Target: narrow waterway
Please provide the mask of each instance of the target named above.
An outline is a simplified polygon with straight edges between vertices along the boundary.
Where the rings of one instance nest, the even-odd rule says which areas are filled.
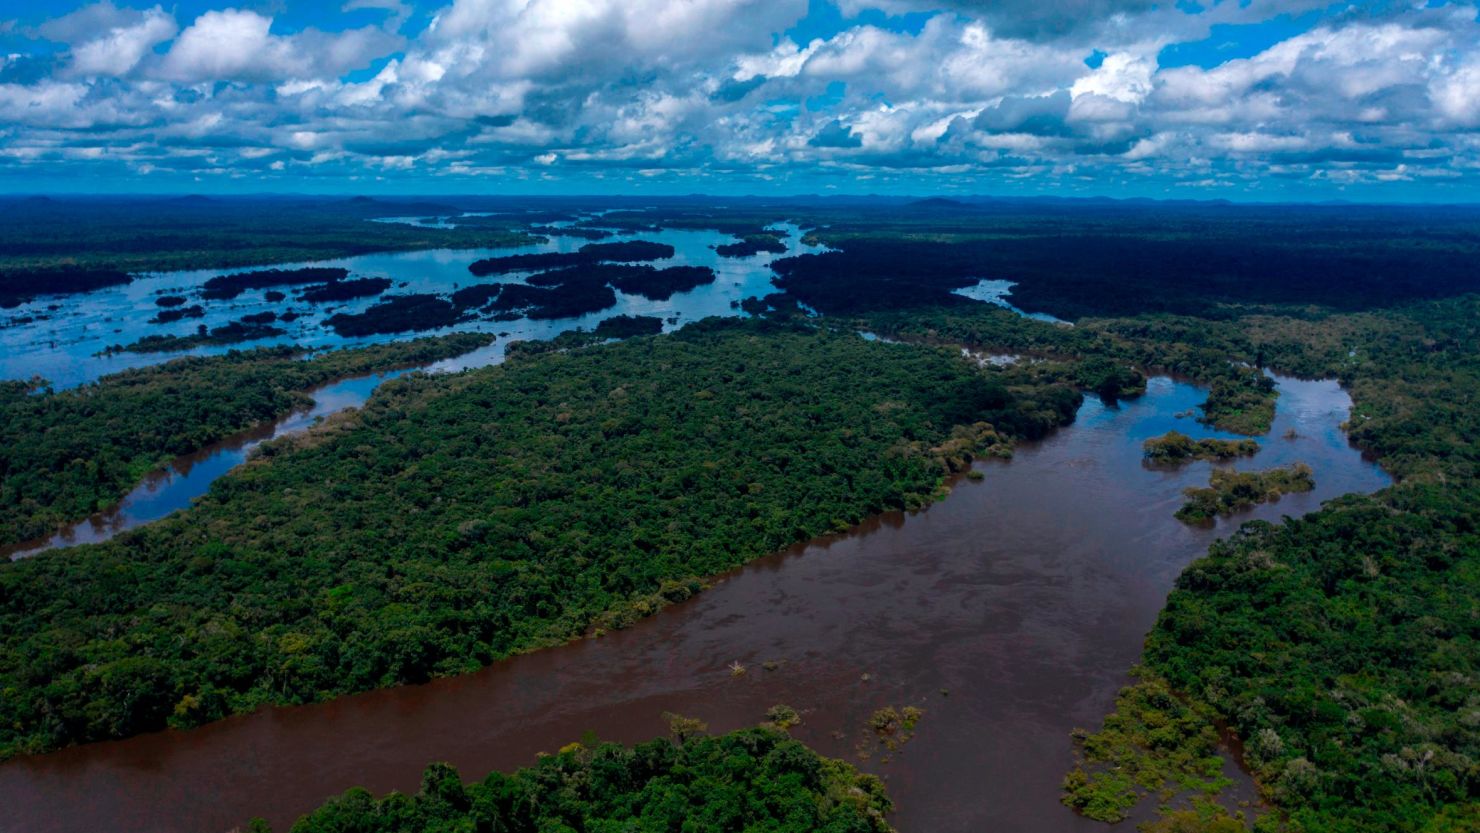
[[[0,548],[0,557],[26,558],[51,549],[105,541],[122,532],[163,518],[189,505],[208,491],[211,484],[247,460],[253,449],[265,441],[306,430],[319,420],[336,412],[362,406],[378,385],[407,371],[393,371],[346,379],[308,391],[314,402],[312,407],[292,413],[279,420],[225,439],[197,452],[177,458],[164,468],[151,473],[116,506],[67,527],[47,537]]]
[[[771,704],[788,703],[804,714],[795,734],[824,753],[848,758],[886,778],[898,809],[892,820],[903,833],[1101,831],[1058,804],[1059,782],[1072,759],[1071,728],[1096,725],[1109,708],[1178,571],[1238,522],[1306,513],[1339,493],[1372,491],[1388,484],[1387,476],[1348,445],[1339,427],[1351,403],[1334,382],[1281,379],[1278,417],[1258,456],[1237,466],[1259,468],[1301,460],[1313,466],[1318,487],[1207,529],[1186,528],[1172,518],[1183,487],[1207,483],[1208,463],[1165,472],[1141,464],[1141,441],[1174,428],[1196,436],[1217,436],[1179,414],[1195,409],[1205,394],[1194,386],[1156,377],[1144,397],[1111,408],[1088,399],[1074,425],[1020,451],[1010,463],[980,463],[984,480],[957,482],[953,495],[920,513],[886,515],[847,533],[793,548],[729,574],[713,589],[622,632],[512,659],[471,675],[365,694],[315,706],[271,709],[188,732],[165,732],[0,764],[0,831],[226,831],[259,814],[284,831],[294,818],[350,785],[414,791],[425,762],[449,760],[469,778],[522,766],[591,730],[604,739],[633,742],[664,734],[664,710],[702,718],[717,732],[756,723]],[[872,710],[887,705],[924,707],[917,737],[887,759],[864,725]]]
[[[327,306],[266,300],[267,292],[251,291],[230,302],[210,303],[207,316],[159,326],[150,320],[159,310],[154,301],[163,292],[194,297],[203,283],[224,270],[199,270],[146,274],[128,285],[60,299],[42,298],[20,307],[17,314],[38,317],[29,324],[0,329],[0,379],[46,378],[60,389],[86,383],[109,373],[156,364],[187,354],[212,354],[279,343],[315,348],[345,348],[459,331],[495,331],[499,337],[486,347],[428,365],[425,371],[448,372],[501,363],[507,344],[519,339],[546,340],[570,329],[592,329],[604,318],[622,314],[660,317],[667,331],[710,316],[740,316],[739,301],[772,292],[770,262],[778,257],[820,251],[801,244],[797,225],[776,224],[786,235],[787,253],[724,258],[714,248],[736,238],[707,230],[654,230],[640,238],[674,246],[674,257],[654,262],[658,266],[707,266],[716,272],[716,281],[659,301],[618,292],[614,307],[578,317],[552,320],[472,320],[444,329],[344,339],[322,323],[330,312],[360,312],[382,299],[364,298]],[[399,373],[353,377],[313,391],[314,407],[214,444],[150,474],[117,505],[45,537],[0,548],[0,558],[24,558],[55,548],[105,541],[119,533],[165,517],[206,493],[212,481],[239,465],[261,441],[300,431],[327,414],[362,405],[380,382]],[[303,266],[338,266],[357,276],[388,277],[397,283],[393,294],[424,293],[442,294],[479,281],[468,272],[468,265],[481,257],[532,252],[572,251],[588,241],[555,236],[542,245],[496,250],[433,250],[376,254],[300,264],[227,270],[232,272]],[[215,327],[246,314],[283,311],[284,304],[303,313],[284,336],[246,343],[205,347],[181,353],[105,352],[109,345],[132,342],[148,334],[185,335],[201,325]],[[488,281],[521,282],[531,272],[518,272]],[[386,222],[406,222],[409,218],[386,218]]]

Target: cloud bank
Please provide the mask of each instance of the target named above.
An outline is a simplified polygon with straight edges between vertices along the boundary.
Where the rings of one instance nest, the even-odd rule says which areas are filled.
[[[1480,164],[1480,24],[1474,5],[1328,6],[1303,0],[1228,0],[1171,6],[1148,0],[842,0],[832,6],[796,0],[468,0],[422,8],[396,0],[356,0],[311,26],[246,9],[222,7],[183,21],[162,6],[124,7],[106,1],[0,26],[0,172],[12,189],[81,171],[113,181],[254,182],[254,190],[390,182],[427,190],[478,188],[519,191],[544,183],[593,192],[657,182],[679,190],[1004,190],[1272,197],[1284,193],[1472,198]]]

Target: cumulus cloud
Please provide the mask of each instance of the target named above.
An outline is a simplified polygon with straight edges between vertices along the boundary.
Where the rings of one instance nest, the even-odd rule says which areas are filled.
[[[290,36],[271,35],[272,18],[250,11],[228,9],[204,13],[181,33],[164,57],[159,73],[160,78],[185,83],[222,80],[266,81],[291,79],[336,77],[350,70],[362,68],[400,47],[402,42],[399,38],[377,27],[368,27],[330,34],[313,30]]]
[[[406,0],[344,0],[344,10],[384,9],[382,25],[337,31],[283,28],[261,11],[222,7],[179,21],[163,8],[124,9],[104,0],[38,26],[32,35],[66,47],[0,59],[0,145],[8,150],[0,167],[61,158],[54,144],[86,136],[87,146],[110,149],[97,163],[126,158],[156,170],[290,171],[312,168],[390,176],[507,174],[653,176],[740,177],[922,175],[1035,178],[1048,184],[1092,177],[1257,183],[1270,177],[1325,182],[1466,180],[1480,171],[1480,26],[1473,6],[1318,11],[1305,30],[1258,52],[1163,67],[1165,46],[1206,40],[1214,24],[1255,22],[1326,6],[1313,0],[1207,0],[1198,14],[1150,0],[840,0],[844,25],[802,43],[786,33],[809,12],[806,0],[461,0],[416,16]]]
[[[69,76],[122,76],[134,69],[155,46],[174,37],[178,30],[174,17],[158,6],[144,11],[118,8],[105,0],[39,26],[39,33],[45,38],[70,45],[67,62],[61,72]]]

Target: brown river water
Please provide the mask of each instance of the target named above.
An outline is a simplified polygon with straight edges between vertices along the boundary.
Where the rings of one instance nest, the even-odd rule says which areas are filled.
[[[1058,803],[1060,779],[1072,762],[1071,728],[1099,726],[1179,570],[1242,520],[1303,514],[1340,493],[1381,489],[1387,476],[1348,445],[1339,429],[1351,403],[1335,383],[1282,379],[1278,419],[1259,456],[1237,465],[1256,469],[1303,459],[1314,468],[1318,488],[1203,530],[1173,520],[1182,487],[1206,484],[1208,464],[1160,472],[1141,465],[1140,443],[1173,428],[1198,436],[1218,436],[1177,415],[1197,406],[1204,394],[1193,386],[1157,377],[1146,396],[1111,408],[1088,399],[1075,425],[1019,450],[1012,462],[982,462],[983,481],[960,480],[949,497],[920,513],[883,515],[845,534],[798,546],[723,576],[714,588],[624,631],[504,661],[476,674],[348,697],[316,706],[270,709],[192,731],[159,733],[0,764],[0,832],[123,831],[218,833],[263,815],[280,831],[331,795],[358,784],[378,792],[415,790],[426,762],[449,760],[470,780],[494,769],[515,769],[591,730],[603,739],[632,743],[665,733],[664,710],[702,718],[717,732],[757,723],[771,704],[787,703],[803,713],[794,734],[826,754],[848,758],[886,779],[897,809],[890,821],[903,833],[1100,831],[1104,826],[1076,816]],[[870,712],[885,705],[924,707],[917,736],[887,760],[865,726]],[[1252,785],[1241,775],[1232,795],[1252,798]]]

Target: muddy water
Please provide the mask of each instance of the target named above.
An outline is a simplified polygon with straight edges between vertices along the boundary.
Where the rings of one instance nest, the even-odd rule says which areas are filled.
[[[1207,463],[1172,472],[1149,470],[1140,461],[1140,442],[1173,428],[1198,436],[1213,435],[1175,414],[1194,408],[1204,395],[1192,386],[1155,378],[1146,397],[1112,408],[1088,400],[1075,425],[1020,451],[1011,463],[983,463],[984,481],[960,481],[950,497],[921,513],[885,516],[847,534],[796,548],[738,570],[705,594],[619,633],[513,659],[473,675],[357,696],[318,706],[269,710],[189,732],[168,732],[10,762],[0,767],[0,831],[223,831],[263,814],[280,830],[328,796],[355,784],[381,791],[415,789],[425,762],[447,759],[469,776],[521,766],[590,730],[607,739],[632,742],[662,734],[665,709],[702,718],[717,732],[756,723],[769,705],[785,702],[804,712],[796,735],[828,754],[848,757],[888,779],[898,809],[892,820],[905,833],[948,831],[1103,831],[1058,805],[1058,784],[1071,759],[1070,728],[1095,725],[1111,703],[1177,572],[1232,524],[1206,530],[1186,528],[1172,519],[1182,487],[1207,482]],[[1341,493],[1379,489],[1388,479],[1347,445],[1338,428],[1350,404],[1334,383],[1282,379],[1279,416],[1260,456],[1239,466],[1264,467],[1303,459],[1314,467],[1318,488],[1234,520],[1300,514]],[[887,762],[863,726],[874,708],[912,704],[927,709],[917,736]],[[733,661],[747,666],[741,677],[728,670]]]

